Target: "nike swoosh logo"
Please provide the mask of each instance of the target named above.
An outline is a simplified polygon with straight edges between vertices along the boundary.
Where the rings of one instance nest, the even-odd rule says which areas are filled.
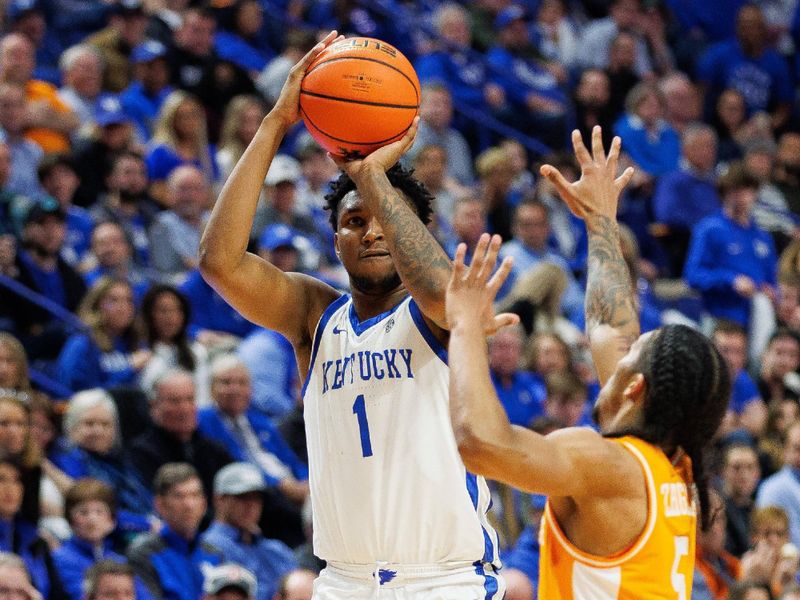
[[[345,332],[347,330],[342,329],[337,326],[334,326],[332,333],[335,335],[337,335]]]

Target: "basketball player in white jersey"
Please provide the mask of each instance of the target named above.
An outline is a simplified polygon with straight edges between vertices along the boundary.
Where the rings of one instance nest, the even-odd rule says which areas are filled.
[[[314,585],[316,600],[355,600],[371,598],[443,600],[502,599],[505,585],[495,572],[499,565],[496,534],[486,521],[490,495],[483,480],[467,473],[458,453],[449,418],[444,291],[451,272],[451,262],[425,226],[431,212],[431,195],[395,163],[414,141],[417,121],[402,140],[380,149],[362,160],[338,163],[344,172],[328,197],[337,253],[349,275],[352,293],[345,296],[312,277],[284,272],[245,250],[264,176],[286,131],[299,120],[299,86],[307,66],[336,37],[334,31],[293,68],[276,105],[264,121],[221,192],[201,242],[200,270],[213,287],[249,320],[282,333],[293,345],[302,378],[314,522],[314,551],[328,565]]]

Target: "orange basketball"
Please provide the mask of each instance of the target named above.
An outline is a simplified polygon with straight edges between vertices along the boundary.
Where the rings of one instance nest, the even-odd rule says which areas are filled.
[[[418,78],[410,62],[399,50],[384,42],[373,38],[356,37],[342,40],[326,48],[309,67],[301,84],[300,107],[303,120],[310,133],[323,148],[336,155],[355,158],[365,156],[378,148],[401,138],[411,125],[419,109],[420,89]]]

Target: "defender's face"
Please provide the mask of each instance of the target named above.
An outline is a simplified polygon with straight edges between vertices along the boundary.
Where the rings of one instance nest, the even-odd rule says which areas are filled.
[[[334,240],[337,253],[349,275],[353,286],[363,292],[378,294],[387,293],[402,284],[389,251],[389,247],[378,220],[357,192],[351,192],[342,199],[338,208],[338,222]]]
[[[600,427],[602,432],[606,433],[615,429],[621,417],[621,409],[623,405],[623,392],[636,373],[634,368],[638,361],[642,351],[655,332],[649,332],[640,336],[633,344],[626,355],[619,361],[614,372],[600,391],[593,410],[593,417]]]

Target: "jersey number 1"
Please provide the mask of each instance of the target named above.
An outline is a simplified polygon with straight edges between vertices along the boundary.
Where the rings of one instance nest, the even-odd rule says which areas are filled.
[[[353,406],[353,413],[357,416],[357,420],[359,428],[362,453],[362,457],[369,457],[373,455],[371,444],[369,428],[366,411],[365,400],[363,394],[357,396]]]

